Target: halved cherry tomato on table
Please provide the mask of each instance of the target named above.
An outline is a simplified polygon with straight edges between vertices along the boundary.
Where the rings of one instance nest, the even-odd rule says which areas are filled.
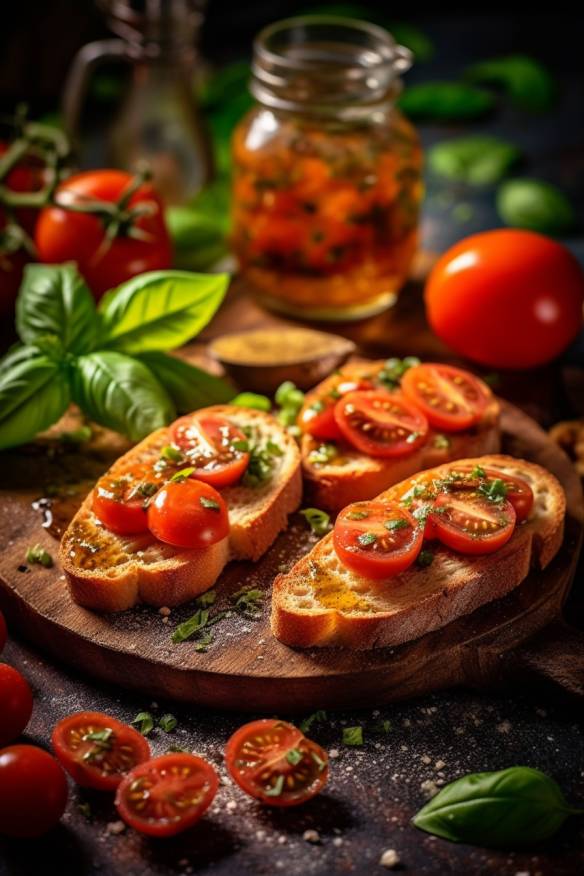
[[[172,442],[185,456],[187,465],[194,467],[192,477],[218,488],[228,486],[238,482],[245,472],[249,463],[250,456],[246,449],[248,442],[243,432],[225,418],[215,415],[194,414],[180,418],[171,427]]]
[[[106,528],[120,535],[129,535],[144,532],[148,530],[147,507],[152,498],[164,483],[164,475],[149,464],[138,464],[121,473],[103,475],[94,488],[92,504],[93,511]]]
[[[335,420],[334,409],[339,399],[353,391],[371,389],[372,385],[370,381],[363,379],[349,379],[339,375],[338,382],[330,385],[326,392],[321,394],[315,399],[305,402],[299,414],[298,423],[303,432],[307,433],[318,439],[334,441],[343,439],[343,435]]]
[[[65,809],[68,796],[68,787],[65,774],[58,761],[41,748],[29,745],[14,745],[0,750],[0,834],[16,837],[36,837],[45,833],[57,824]]]
[[[516,522],[516,515],[512,504],[505,499],[493,501],[477,491],[457,491],[440,493],[436,499],[429,517],[433,524],[435,536],[444,544],[453,550],[464,554],[479,555],[491,553],[502,547],[512,536]]]
[[[344,565],[364,577],[376,579],[388,578],[405,570],[415,561],[421,549],[423,537],[423,529],[404,506],[390,500],[379,499],[368,502],[353,503],[341,511],[335,523],[333,534],[333,544],[338,557]]]
[[[245,724],[230,737],[225,750],[226,765],[233,779],[248,794],[264,803],[274,806],[285,807],[301,804],[310,799],[321,791],[328,779],[328,755],[319,745],[305,737],[301,731],[291,724],[275,719],[262,719]]]
[[[160,490],[149,505],[147,515],[149,529],[156,538],[173,546],[188,549],[202,549],[220,541],[229,534],[229,526],[227,506],[219,493],[211,485],[186,477],[184,479],[171,481]]]
[[[530,486],[525,480],[508,475],[496,469],[486,468],[479,466],[454,466],[450,475],[462,474],[462,479],[454,481],[449,490],[467,489],[474,490],[479,489],[489,499],[489,494],[505,498],[512,504],[516,514],[517,523],[523,522],[528,516],[533,506],[534,496]]]
[[[150,758],[150,747],[147,740],[138,731],[108,715],[98,712],[77,712],[58,722],[53,731],[52,744],[56,755],[61,764],[79,785],[100,790],[115,790],[126,774],[136,766]]]
[[[425,442],[428,429],[428,423],[424,414],[402,395],[383,391],[358,391],[349,393],[337,403],[334,409],[334,417],[345,439],[360,451],[375,457],[396,457],[410,454]]]
[[[479,421],[490,398],[490,392],[484,384],[468,372],[451,366],[439,364],[421,364],[408,369],[403,376],[401,382],[402,392],[421,409],[431,426],[441,430],[454,432],[466,429]]]
[[[27,681],[19,671],[9,665],[0,663],[0,746],[6,745],[21,735],[28,723],[32,714],[33,704],[32,691]]]
[[[202,816],[214,799],[218,786],[218,776],[212,765],[200,757],[185,753],[171,753],[147,761],[134,768],[123,780],[117,790],[115,804],[120,817],[130,826],[144,834],[161,837],[176,835],[194,825]]]

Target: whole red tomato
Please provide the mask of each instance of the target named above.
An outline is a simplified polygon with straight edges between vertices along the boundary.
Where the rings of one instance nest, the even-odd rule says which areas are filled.
[[[447,251],[438,261],[430,274],[425,291],[426,310],[429,323],[437,335],[458,353],[481,364],[493,367],[525,369],[548,362],[562,352],[578,333],[582,325],[582,308],[584,300],[584,274],[577,261],[564,246],[544,236],[526,230],[502,229],[480,233],[464,239]]]
[[[32,745],[15,745],[0,750],[0,834],[16,837],[35,837],[45,833],[57,824],[65,809],[68,795],[68,789],[65,773],[55,758],[42,749]]]
[[[41,212],[36,226],[35,241],[40,261],[48,263],[75,261],[89,286],[98,298],[106,291],[143,272],[170,268],[172,258],[172,249],[164,218],[162,204],[151,184],[143,183],[130,197],[126,206],[128,211],[148,204],[154,212],[122,223],[115,238],[107,241],[108,219],[106,214],[81,213],[62,208],[68,205],[86,205],[97,200],[117,204],[132,183],[133,177],[122,170],[98,170],[80,173],[67,179],[59,185],[55,197],[57,203],[64,206],[47,206]]]
[[[23,675],[16,669],[6,664],[0,662],[0,746],[10,743],[22,733],[30,719],[33,707],[33,699],[30,687]]]

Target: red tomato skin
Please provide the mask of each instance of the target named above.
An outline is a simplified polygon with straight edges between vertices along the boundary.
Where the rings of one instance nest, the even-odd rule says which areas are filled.
[[[6,644],[7,638],[7,628],[5,620],[3,615],[0,611],[0,652],[1,654]]]
[[[106,252],[99,252],[104,240],[104,227],[102,221],[94,215],[75,213],[56,206],[43,207],[36,224],[35,241],[40,261],[47,263],[77,262],[79,270],[97,298],[134,276],[145,272],[170,268],[172,264],[172,247],[164,219],[162,204],[151,184],[145,183],[132,196],[129,203],[130,207],[146,202],[152,202],[157,208],[153,215],[140,218],[136,223],[137,227],[152,236],[152,240],[144,241],[125,236],[116,238]],[[81,198],[116,202],[130,183],[132,176],[124,171],[105,169],[83,172],[68,178],[57,187],[56,198],[67,197],[67,193],[73,193]]]
[[[346,441],[358,450],[366,454],[376,457],[389,458],[406,456],[412,453],[425,443],[428,430],[428,422],[423,412],[403,395],[397,393],[391,394],[380,389],[370,391],[358,391],[349,393],[338,401],[334,409],[335,419]],[[413,441],[409,442],[404,438],[390,444],[385,444],[369,439],[365,433],[353,428],[347,415],[345,406],[351,404],[368,408],[370,403],[378,399],[391,401],[400,407],[415,426],[411,433],[414,437]]]
[[[115,791],[125,775],[118,773],[107,775],[103,774],[80,761],[70,749],[67,738],[69,729],[79,725],[84,720],[94,723],[98,726],[111,728],[118,735],[123,734],[126,745],[130,744],[136,756],[136,764],[144,762],[152,756],[148,741],[143,735],[133,728],[108,715],[97,712],[79,712],[68,716],[57,723],[54,728],[51,739],[54,752],[58,760],[62,766],[78,785],[104,791]]]
[[[363,577],[375,580],[383,580],[391,578],[403,572],[413,564],[421,550],[424,532],[415,519],[409,512],[394,502],[373,500],[369,503],[355,503],[342,510],[337,518],[333,531],[333,543],[336,554],[343,565]],[[365,504],[373,511],[377,511],[378,516],[390,518],[395,516],[406,520],[409,524],[411,536],[410,543],[407,549],[404,547],[385,557],[377,556],[375,552],[353,551],[348,548],[352,541],[350,534],[358,531],[362,527],[353,528],[348,516],[355,507],[360,508]],[[375,526],[363,524],[363,531],[376,528]]]
[[[14,668],[6,664],[0,664],[0,746],[4,746],[13,741],[22,734],[30,719],[33,707],[33,698],[31,688],[22,674]]]
[[[235,426],[224,418],[214,416],[200,417],[196,414],[190,414],[177,419],[169,428],[173,443],[188,456],[184,466],[192,465],[188,455],[194,444],[189,439],[189,432],[194,425],[194,433],[201,431],[214,447],[218,446],[214,439],[220,426],[227,426],[234,439],[239,440],[246,440],[245,435]],[[191,476],[218,489],[235,484],[241,480],[249,464],[250,454],[246,452],[239,452],[229,461],[213,470],[207,471],[203,468],[197,466]]]
[[[41,748],[29,745],[14,745],[0,750],[0,833],[13,837],[35,837],[44,834],[57,824],[65,809],[68,796],[68,787],[65,774],[57,760]]]
[[[161,541],[183,549],[203,549],[215,544],[229,535],[229,524],[227,507],[221,495],[210,485],[192,479],[188,479],[181,483],[169,483],[156,494],[148,509],[148,526],[153,535]],[[219,505],[219,510],[209,510],[203,507],[200,501],[201,497],[215,502]]]
[[[577,335],[582,325],[582,308],[584,301],[584,274],[576,259],[564,246],[544,236],[525,230],[500,229],[476,234],[464,239],[445,252],[431,271],[425,290],[426,315],[434,332],[457,353],[486,366],[499,368],[526,369],[547,363],[560,354]]]
[[[472,374],[461,369],[446,365],[430,363],[425,363],[408,369],[401,380],[401,389],[404,395],[416,406],[420,409],[432,427],[439,430],[450,432],[464,431],[479,421],[491,397],[490,389]],[[426,380],[436,390],[436,384],[433,380],[435,374],[445,377],[447,381],[453,378],[462,378],[475,391],[478,398],[473,399],[472,403],[467,403],[468,409],[453,415],[447,412],[434,410],[417,388],[416,383],[419,379]],[[444,398],[443,394],[439,393],[440,397]]]
[[[454,527],[446,523],[441,515],[430,515],[434,528],[435,537],[441,541],[445,546],[458,553],[476,556],[494,553],[506,544],[512,536],[515,528],[516,518],[515,510],[509,502],[505,501],[501,506],[509,518],[511,525],[505,530],[489,538],[481,538],[474,540],[462,533]],[[434,506],[439,507],[442,502],[452,498],[451,494],[439,494]]]

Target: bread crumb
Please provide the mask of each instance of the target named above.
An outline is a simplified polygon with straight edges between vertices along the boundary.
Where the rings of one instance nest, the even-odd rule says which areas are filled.
[[[395,849],[386,849],[382,854],[379,860],[380,865],[387,869],[393,869],[397,867],[400,863],[400,859],[398,854]]]
[[[114,835],[118,835],[124,832],[126,828],[126,824],[120,820],[119,820],[108,823],[106,826],[106,831],[110,834]]]
[[[237,802],[233,800],[230,800],[226,805],[226,810],[231,811],[231,812],[237,809]]]
[[[315,829],[309,829],[303,832],[303,839],[307,842],[314,844],[317,844],[321,842],[320,834]]]
[[[171,614],[171,610],[168,606],[163,606],[159,608],[159,614],[163,617],[167,617]]]
[[[343,843],[343,838],[338,836],[334,838],[332,842],[335,847],[340,847]]]
[[[435,770],[441,770],[445,767],[446,763],[442,760],[437,760],[434,766]]]
[[[335,749],[331,749],[330,751],[329,749],[329,758],[331,759],[335,759],[339,757],[339,750]]]
[[[502,734],[507,734],[511,731],[512,727],[511,722],[507,720],[504,720],[496,726],[496,730]]]
[[[421,790],[428,796],[430,797],[436,794],[438,790],[438,787],[436,782],[432,780],[427,780],[422,782],[420,786]]]
[[[429,765],[431,763],[431,759],[428,755],[424,754],[420,758],[423,764]]]

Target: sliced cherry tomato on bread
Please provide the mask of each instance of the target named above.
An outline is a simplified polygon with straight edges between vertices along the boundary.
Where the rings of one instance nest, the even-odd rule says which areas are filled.
[[[351,392],[338,401],[334,409],[335,419],[345,439],[358,450],[375,457],[396,457],[408,455],[413,452],[425,442],[428,429],[428,423],[423,413],[413,404],[400,394],[374,390]]]
[[[342,440],[343,435],[335,419],[334,410],[338,400],[350,392],[361,390],[371,389],[372,385],[370,381],[358,378],[352,379],[338,375],[338,379],[334,381],[327,381],[327,387],[325,392],[319,393],[317,397],[305,402],[299,414],[298,423],[303,432],[309,434],[318,439],[331,441]]]
[[[93,493],[92,507],[94,513],[106,528],[120,535],[130,535],[148,531],[147,508],[152,497],[164,482],[164,477],[152,465],[139,463],[121,473],[106,473],[97,483]]]
[[[426,363],[411,367],[404,374],[401,380],[401,390],[424,414],[431,426],[440,430],[452,432],[465,430],[480,420],[490,398],[490,391],[484,383],[466,371],[447,365]]]
[[[389,500],[378,499],[368,502],[353,503],[341,511],[336,520],[333,533],[334,548],[343,565],[360,575],[374,579],[384,579],[399,574],[413,564],[421,549],[423,538],[423,529],[409,512],[399,503]]]
[[[33,700],[31,688],[24,676],[15,668],[0,662],[0,747],[12,742],[22,734],[30,719],[33,707]]]
[[[505,498],[512,504],[516,514],[516,522],[520,523],[527,519],[533,506],[534,498],[532,489],[524,479],[508,475],[496,469],[486,468],[479,466],[454,466],[451,472],[451,476],[461,474],[461,479],[454,481],[451,489],[477,489],[488,498]]]
[[[126,774],[136,766],[150,758],[150,747],[147,740],[138,731],[108,715],[98,712],[78,712],[59,721],[53,730],[52,743],[56,755],[61,764],[79,785],[100,790],[114,791]]]
[[[305,737],[301,731],[291,724],[275,719],[262,719],[245,724],[232,735],[227,744],[225,754],[227,767],[235,782],[248,794],[266,804],[274,806],[285,807],[301,804],[313,797],[323,789],[328,777],[328,755],[319,745]]]
[[[218,488],[229,486],[238,482],[246,471],[250,457],[246,449],[248,443],[245,434],[227,419],[213,414],[194,414],[180,418],[171,427],[172,442],[185,457],[185,464],[194,467],[192,477]]]
[[[121,782],[116,793],[115,804],[120,817],[131,827],[146,835],[161,837],[176,835],[198,822],[213,800],[218,788],[218,776],[212,765],[202,758],[188,753],[170,753],[149,760],[135,767]]]
[[[512,536],[516,521],[516,515],[512,504],[505,499],[494,501],[477,491],[471,490],[458,490],[451,492],[443,492],[437,496],[429,516],[433,524],[435,536],[444,544],[453,550],[463,554],[479,555],[491,553],[502,547]]]
[[[178,471],[179,479],[170,481],[160,489],[149,504],[147,514],[148,527],[154,536],[161,541],[180,548],[191,549],[203,549],[220,541],[229,534],[228,510],[225,502],[219,493],[210,485],[186,476],[181,478]]]

